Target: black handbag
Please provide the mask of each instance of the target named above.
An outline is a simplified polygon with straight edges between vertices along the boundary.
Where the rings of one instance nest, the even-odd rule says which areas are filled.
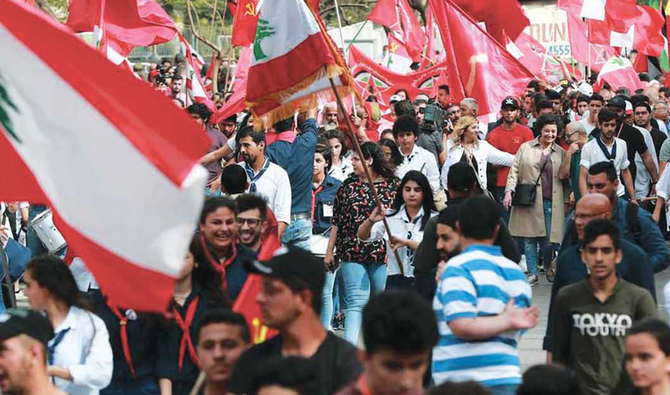
[[[536,184],[519,184],[517,185],[514,193],[512,202],[513,206],[528,207],[533,206],[535,202],[537,189],[544,169],[548,161],[552,160],[548,156],[547,159],[544,163],[540,170],[540,173],[535,183]]]

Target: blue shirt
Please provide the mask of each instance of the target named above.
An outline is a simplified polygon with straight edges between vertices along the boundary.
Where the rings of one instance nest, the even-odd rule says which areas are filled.
[[[554,306],[557,295],[561,288],[578,282],[587,278],[588,274],[586,266],[582,261],[579,246],[572,246],[559,255],[556,262],[556,273],[552,287],[548,316],[548,321],[545,337],[543,343],[543,350],[552,350],[552,337],[554,317]],[[623,255],[622,261],[616,267],[616,271],[621,278],[631,283],[639,286],[648,290],[656,300],[654,280],[653,274],[648,256],[641,248],[634,244],[625,240],[621,240],[621,247]]]
[[[623,199],[618,198],[613,214],[612,220],[616,222],[622,232],[622,238],[641,247],[644,252],[648,255],[652,270],[655,273],[660,271],[667,267],[670,260],[670,252],[662,235],[659,226],[653,220],[649,212],[641,208],[638,209],[638,219],[640,227],[640,231],[639,240],[636,240],[627,223],[626,216],[627,205],[632,204]],[[565,234],[563,242],[559,253],[563,253],[566,249],[578,243],[575,229],[574,228],[574,218],[571,214],[566,221]]]
[[[317,129],[315,119],[308,119],[300,125],[301,132],[296,138],[293,143],[279,140],[267,147],[266,154],[269,160],[283,168],[288,174],[290,182],[292,199],[291,210],[291,214],[306,213],[311,213],[311,195],[313,175],[313,167],[314,155],[317,139]]]
[[[332,225],[332,220],[335,197],[338,190],[342,182],[328,175],[326,177],[321,185],[322,189],[314,196],[314,206],[313,225],[312,229],[314,234],[324,234]],[[313,194],[317,189],[313,188]]]
[[[437,319],[440,338],[433,352],[432,372],[436,385],[449,381],[461,381],[474,380],[487,387],[520,384],[521,380],[518,345],[523,331],[509,331],[487,339],[468,340],[455,337],[448,324],[458,318],[473,318],[500,315],[511,298],[519,309],[531,306],[531,289],[525,275],[517,264],[503,256],[499,246],[475,245],[468,247],[459,255],[451,259],[446,267],[438,284],[433,304]]]

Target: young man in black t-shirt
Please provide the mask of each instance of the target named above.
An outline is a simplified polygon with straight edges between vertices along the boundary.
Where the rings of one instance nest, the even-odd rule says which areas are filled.
[[[249,271],[263,276],[261,291],[256,298],[261,308],[262,316],[265,325],[278,331],[278,335],[246,351],[240,358],[233,373],[229,388],[230,393],[239,395],[252,393],[255,378],[258,374],[259,362],[271,357],[282,357],[295,356],[307,358],[314,364],[317,374],[317,383],[318,391],[313,395],[329,395],[335,393],[356,378],[361,372],[361,366],[356,356],[356,349],[346,341],[325,330],[320,321],[321,296],[325,280],[323,264],[309,252],[299,248],[289,247],[287,251],[277,255],[267,262],[255,262],[247,264]]]

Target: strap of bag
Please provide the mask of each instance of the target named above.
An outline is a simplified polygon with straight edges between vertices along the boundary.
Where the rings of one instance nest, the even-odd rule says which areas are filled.
[[[542,174],[543,171],[547,164],[547,162],[551,160],[550,155],[547,158],[547,159],[542,166],[540,170],[540,174],[539,174],[537,179],[535,183],[535,187],[537,187],[539,184]]]

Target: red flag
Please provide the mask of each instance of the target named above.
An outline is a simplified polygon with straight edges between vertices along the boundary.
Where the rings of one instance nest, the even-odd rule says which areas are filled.
[[[134,46],[148,46],[171,41],[177,33],[177,29],[172,18],[153,0],[114,0],[105,2],[104,12],[105,32],[109,37],[123,46],[117,51],[126,58]],[[80,0],[72,0],[69,6],[67,25],[76,32],[92,32],[96,23],[96,1]]]
[[[493,36],[500,43],[505,43],[505,33],[513,42],[521,34],[526,27],[531,24],[517,0],[499,0],[492,2],[489,0],[454,0],[455,5],[474,19],[485,23],[487,32]]]
[[[349,55],[348,62],[359,92],[362,92],[372,84],[377,93],[380,104],[384,105],[390,101],[390,97],[399,89],[406,89],[411,99],[420,93],[430,95],[435,79],[439,76],[440,70],[446,69],[447,65],[446,61],[437,64],[427,69],[412,73],[404,74],[397,74],[378,64],[367,56],[355,46],[351,46],[349,50]],[[365,99],[370,95],[369,91],[364,96]]]
[[[608,45],[594,44],[588,42],[588,25],[580,18],[570,13],[567,13],[569,35],[572,57],[581,63],[598,72],[606,62],[615,54],[615,49]]]
[[[507,96],[513,96],[520,95],[530,81],[535,77],[499,43],[479,27],[476,22],[469,17],[449,0],[429,0],[429,4],[433,8],[447,56],[451,94],[455,100],[460,100],[465,97],[475,98],[478,102],[480,115],[498,112],[501,101]]]
[[[232,45],[246,47],[251,45],[254,41],[259,17],[258,0],[240,0],[237,7],[233,23],[232,37],[231,40]]]
[[[640,53],[638,53],[633,64],[633,66],[634,70],[638,73],[648,72],[648,56],[644,54]]]
[[[427,68],[436,63],[436,55],[434,41],[435,36],[434,27],[434,16],[432,11],[429,7],[426,10],[426,25],[425,30],[427,38],[426,54],[422,59],[421,65],[421,69]]]
[[[440,69],[439,75],[436,81],[434,82],[433,87],[431,91],[430,97],[437,97],[439,86],[446,85],[450,84],[449,83],[446,71],[444,69]]]
[[[426,37],[420,24],[416,16],[406,0],[380,0],[367,18],[369,20],[389,28],[395,37],[405,44],[408,53],[414,62],[419,62],[426,43]]]
[[[631,47],[641,53],[652,56],[660,56],[664,49],[664,40],[662,31],[665,21],[659,11],[647,6],[636,6],[638,11],[637,16],[627,30],[619,30],[606,21],[589,20],[589,41],[593,43],[609,45],[617,47]]]
[[[235,77],[232,88],[233,94],[223,106],[212,116],[211,121],[214,125],[233,115],[245,110],[245,101],[247,86],[247,74],[251,60],[251,47],[247,47],[243,49],[235,71]]]

